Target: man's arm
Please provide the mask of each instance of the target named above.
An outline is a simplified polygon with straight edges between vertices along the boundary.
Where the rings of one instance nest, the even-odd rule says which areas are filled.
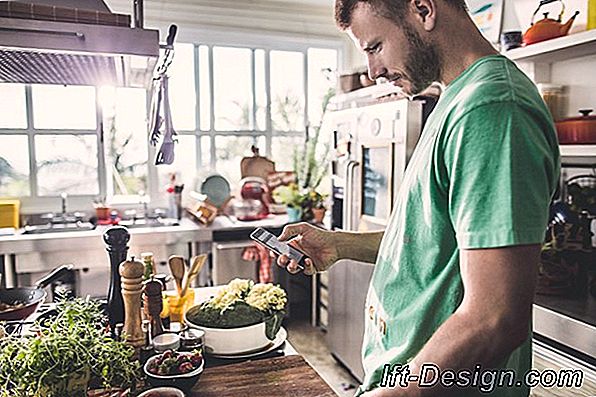
[[[335,231],[335,240],[338,248],[340,259],[350,259],[370,263],[375,263],[378,253],[381,241],[385,231],[377,232],[353,232]]]
[[[460,265],[464,289],[464,297],[461,304],[455,312],[435,333],[410,364],[411,374],[418,374],[422,363],[433,363],[442,370],[449,369],[456,371],[463,369],[473,370],[477,363],[486,369],[499,363],[527,339],[529,330],[535,286],[537,264],[539,260],[540,245],[529,245],[493,249],[461,250]],[[458,389],[418,388],[412,383],[408,388],[378,389],[365,395],[366,397],[397,396],[446,396],[456,394]]]
[[[356,232],[328,231],[311,225],[307,223],[299,223],[286,226],[279,237],[280,241],[292,240],[291,244],[296,246],[311,258],[306,260],[305,274],[313,274],[318,271],[325,271],[337,261],[343,259],[351,259],[371,263],[375,262],[384,232]],[[286,268],[291,273],[298,273],[298,264],[294,261],[290,261],[287,256],[281,255],[277,260],[278,265]]]

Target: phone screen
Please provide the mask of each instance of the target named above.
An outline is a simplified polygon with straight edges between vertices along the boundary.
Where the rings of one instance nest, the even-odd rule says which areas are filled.
[[[278,240],[276,236],[262,228],[258,228],[249,236],[254,240],[269,249],[280,255],[285,255],[292,259],[297,261],[302,270],[304,267],[304,260],[307,256],[305,254],[286,243]]]

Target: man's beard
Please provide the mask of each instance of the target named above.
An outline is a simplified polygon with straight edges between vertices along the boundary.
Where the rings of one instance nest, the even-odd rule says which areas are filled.
[[[411,83],[411,90],[410,95],[416,95],[428,88],[432,83],[440,80],[441,74],[441,57],[434,45],[423,41],[420,35],[410,25],[404,25],[403,30],[409,44],[408,52],[405,64],[405,71]]]

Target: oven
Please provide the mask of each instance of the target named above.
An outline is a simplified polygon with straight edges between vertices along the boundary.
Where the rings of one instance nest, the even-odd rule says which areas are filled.
[[[434,105],[435,101],[430,99],[414,101],[402,99],[348,108],[325,117],[336,121],[334,133],[338,156],[332,169],[333,177],[334,206],[339,202],[341,210],[333,210],[341,214],[341,220],[333,223],[334,228],[349,231],[370,231],[383,230],[386,226],[393,207],[395,195],[401,184],[404,172],[420,136],[429,107]],[[327,324],[322,324],[328,331],[327,341],[333,356],[357,378],[362,381],[363,373],[360,350],[364,333],[364,309],[367,291],[374,268],[373,264],[349,260],[343,260],[327,272],[327,285],[319,286],[322,307],[327,308],[320,317],[327,320]],[[349,144],[344,143],[349,136]]]
[[[560,352],[564,352],[584,361],[596,368],[596,163],[596,145],[575,146],[561,145],[561,178],[559,191],[551,207],[551,220],[543,247],[533,314],[533,325],[535,338],[553,347]]]

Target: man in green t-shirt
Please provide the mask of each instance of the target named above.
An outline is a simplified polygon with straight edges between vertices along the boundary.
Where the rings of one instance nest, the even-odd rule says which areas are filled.
[[[552,120],[533,83],[508,59],[499,55],[478,31],[468,14],[463,0],[336,0],[336,22],[366,54],[371,79],[385,78],[412,96],[437,81],[446,87],[421,136],[404,177],[385,233],[356,233],[323,231],[304,224],[287,226],[279,239],[299,238],[293,242],[310,256],[304,273],[325,271],[338,260],[345,258],[376,263],[363,314],[366,324],[362,353],[365,378],[356,395],[375,396],[527,396],[529,391],[522,379],[531,366],[531,317],[536,271],[547,222],[549,204],[559,178],[559,152]],[[487,369],[514,370],[515,383],[496,385]],[[299,271],[296,263],[283,256],[277,262],[292,273]],[[422,384],[413,377],[402,378],[404,372],[423,377]]]

